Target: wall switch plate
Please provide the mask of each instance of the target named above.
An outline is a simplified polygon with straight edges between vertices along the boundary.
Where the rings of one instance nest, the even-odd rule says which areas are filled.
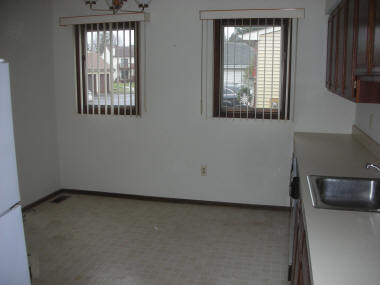
[[[202,165],[201,168],[201,176],[207,176],[207,166],[206,165]]]

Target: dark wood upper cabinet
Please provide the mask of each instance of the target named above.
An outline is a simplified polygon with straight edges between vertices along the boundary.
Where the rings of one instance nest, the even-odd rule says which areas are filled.
[[[353,56],[355,52],[354,46],[355,38],[355,16],[356,6],[355,8],[356,1],[346,0],[345,10],[346,16],[346,21],[345,26],[346,24],[345,34],[346,38],[345,43],[345,60],[344,58],[345,66],[345,70],[344,74],[345,78],[344,83],[344,97],[351,100],[355,97],[354,89],[354,85],[353,83],[355,79],[354,72],[355,65],[356,63]]]
[[[325,85],[326,83],[326,88],[330,89],[331,83],[331,63],[332,49],[333,25],[332,17],[330,15],[328,23],[328,33],[327,50],[327,54],[326,67],[327,65],[326,72],[326,80]]]
[[[368,70],[368,59],[369,37],[369,0],[359,0],[358,3],[356,12],[358,17],[356,30],[357,36],[357,41],[356,64],[356,69],[355,74],[366,74]]]
[[[357,78],[357,79],[356,102],[365,103],[380,103],[380,82],[378,81],[374,81],[375,76],[361,76]]]
[[[330,90],[336,91],[336,78],[337,54],[337,38],[338,18],[338,13],[336,12],[332,14],[332,20],[331,18],[332,24],[332,43],[331,60],[330,65],[331,63],[330,70]]]
[[[342,4],[338,6],[337,15],[337,33],[336,56],[336,64],[335,71],[336,69],[335,78],[335,89],[336,93],[342,96],[344,95],[344,83],[345,77],[344,79],[345,65],[345,59],[346,43],[345,45],[346,37],[346,5]]]
[[[347,99],[360,103],[380,103],[380,97],[376,92],[380,87],[380,0],[342,0],[338,6],[331,14],[329,18],[328,31],[328,43],[326,73],[326,86],[330,91]]]
[[[373,42],[373,59],[372,63],[371,72],[378,73],[379,75],[380,71],[380,1],[374,1],[375,8],[374,6],[375,15],[374,18],[375,18],[374,23],[374,30],[373,37],[374,35]]]

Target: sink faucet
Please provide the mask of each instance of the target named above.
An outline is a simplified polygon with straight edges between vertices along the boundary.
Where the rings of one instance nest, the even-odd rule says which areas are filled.
[[[380,166],[376,165],[378,164],[372,163],[367,163],[366,166],[367,169],[373,168],[380,172]]]

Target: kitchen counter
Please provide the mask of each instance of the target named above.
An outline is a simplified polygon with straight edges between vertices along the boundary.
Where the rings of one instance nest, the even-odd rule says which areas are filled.
[[[375,156],[371,153],[351,135],[296,133],[294,147],[297,158],[300,180],[300,186],[306,229],[312,280],[313,285],[373,285],[380,284],[380,213],[375,213],[332,210],[313,208],[307,180],[307,175],[318,175],[352,177],[371,177],[380,178],[379,174],[375,171],[365,169],[365,163],[377,161]]]

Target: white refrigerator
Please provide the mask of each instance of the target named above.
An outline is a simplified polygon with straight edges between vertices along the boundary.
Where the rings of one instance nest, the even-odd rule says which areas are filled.
[[[30,285],[30,281],[27,257],[23,224],[20,202],[14,140],[9,75],[9,65],[0,59],[0,285]]]

